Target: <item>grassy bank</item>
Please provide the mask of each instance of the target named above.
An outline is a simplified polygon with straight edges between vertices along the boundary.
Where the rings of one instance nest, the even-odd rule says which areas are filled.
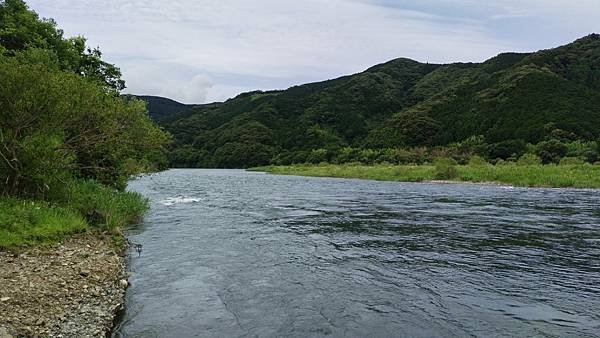
[[[63,240],[67,236],[95,229],[114,233],[118,233],[123,226],[138,221],[147,209],[148,205],[146,200],[136,193],[118,191],[107,187],[93,181],[73,181],[53,193],[46,196],[45,201],[24,200],[11,197],[0,197],[0,249],[12,249],[26,245],[51,244]]]
[[[527,187],[564,187],[587,188],[600,188],[600,166],[587,164],[577,165],[492,165],[488,164],[480,165],[449,165],[445,166],[425,165],[412,166],[408,165],[387,165],[383,164],[373,165],[349,164],[338,165],[328,164],[315,165],[270,166],[266,167],[252,168],[251,171],[263,171],[276,174],[324,177],[353,178],[389,181],[416,182],[440,180],[449,180],[461,182],[475,182],[496,183]]]

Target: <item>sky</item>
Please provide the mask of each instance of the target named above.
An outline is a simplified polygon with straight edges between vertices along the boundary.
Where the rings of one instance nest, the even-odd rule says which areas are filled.
[[[400,57],[407,57],[423,62],[438,63],[483,61],[502,52],[524,52],[557,47],[594,32],[600,33],[600,0],[282,0],[26,0],[30,7],[43,17],[55,19],[67,36],[84,35],[92,47],[100,46],[106,60],[120,67],[128,87],[124,93],[165,96],[185,103],[205,103],[225,100],[243,92],[258,90],[285,89],[291,86],[334,78],[363,71],[371,66]]]

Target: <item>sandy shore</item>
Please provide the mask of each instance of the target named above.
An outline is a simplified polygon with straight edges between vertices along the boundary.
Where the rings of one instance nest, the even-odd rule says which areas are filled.
[[[24,250],[18,253],[0,252],[0,338],[11,337],[105,337],[110,332],[116,313],[122,308],[125,289],[127,285],[125,271],[125,259],[111,243],[110,237],[96,234],[86,234],[73,237],[61,244],[51,248],[33,248]]]

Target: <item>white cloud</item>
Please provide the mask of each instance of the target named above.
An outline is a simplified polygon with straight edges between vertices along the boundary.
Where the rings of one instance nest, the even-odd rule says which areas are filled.
[[[401,56],[431,62],[480,61],[506,50],[528,50],[552,47],[598,29],[600,1],[594,0],[506,0],[487,2],[471,0],[425,0],[419,1],[397,0],[218,0],[97,0],[93,2],[78,0],[29,0],[31,6],[43,16],[54,17],[69,35],[82,34],[88,37],[92,45],[100,45],[107,60],[114,62],[122,68],[129,92],[144,94],[166,95],[185,102],[199,102],[219,100],[235,95],[241,90],[282,88],[306,81],[315,81],[357,72],[377,63]],[[256,78],[256,88],[247,82]],[[544,39],[535,38],[544,33]]]

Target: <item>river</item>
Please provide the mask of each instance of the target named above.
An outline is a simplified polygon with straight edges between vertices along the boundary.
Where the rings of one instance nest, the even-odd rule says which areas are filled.
[[[127,290],[125,314],[113,333],[115,337],[523,337],[600,337],[600,191],[567,189],[532,189],[461,184],[420,184],[270,175],[236,170],[171,170],[134,180],[128,187],[150,198],[151,208],[143,223],[126,231],[130,240],[143,245],[142,255],[133,252],[129,261],[131,287]]]

